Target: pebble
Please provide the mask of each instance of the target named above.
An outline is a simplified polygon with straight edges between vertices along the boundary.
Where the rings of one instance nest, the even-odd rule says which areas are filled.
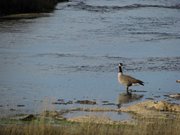
[[[25,107],[25,105],[17,105],[17,107]]]

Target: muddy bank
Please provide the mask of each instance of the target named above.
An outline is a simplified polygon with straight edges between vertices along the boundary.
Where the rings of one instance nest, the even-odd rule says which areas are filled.
[[[3,16],[0,16],[0,20],[7,20],[22,19],[31,19],[39,17],[47,17],[50,15],[47,13],[25,13],[21,14],[15,14]]]

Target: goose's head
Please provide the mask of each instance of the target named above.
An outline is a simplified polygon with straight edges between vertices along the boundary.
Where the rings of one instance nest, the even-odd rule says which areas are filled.
[[[122,67],[124,65],[121,63],[119,63],[119,67]]]

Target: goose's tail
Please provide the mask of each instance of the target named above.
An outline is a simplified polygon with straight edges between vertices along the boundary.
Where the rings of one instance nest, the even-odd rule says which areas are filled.
[[[139,80],[138,84],[139,82],[139,84],[144,86],[144,82],[140,80]]]

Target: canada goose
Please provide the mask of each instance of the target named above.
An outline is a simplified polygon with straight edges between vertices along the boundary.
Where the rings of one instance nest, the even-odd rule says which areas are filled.
[[[129,92],[129,87],[136,84],[139,84],[144,86],[144,82],[135,78],[132,77],[128,75],[123,74],[122,69],[123,64],[121,62],[119,65],[118,79],[119,83],[125,86],[126,86],[126,90],[128,95],[132,94]]]
[[[180,83],[180,80],[176,80],[177,83]]]

